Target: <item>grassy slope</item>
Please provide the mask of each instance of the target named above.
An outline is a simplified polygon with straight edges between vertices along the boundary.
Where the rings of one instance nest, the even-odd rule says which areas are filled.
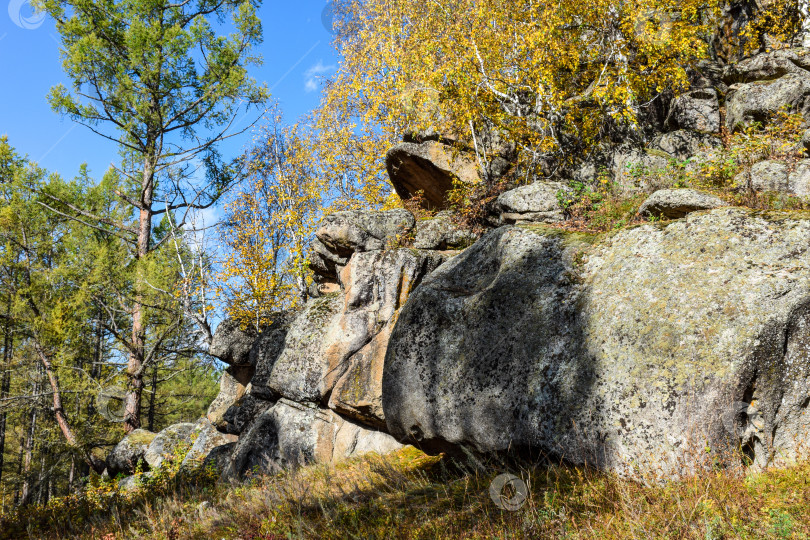
[[[204,482],[180,486],[173,482],[147,488],[140,494],[122,497],[107,487],[105,500],[91,502],[85,497],[43,509],[30,509],[25,516],[9,516],[0,523],[0,537],[63,538],[152,538],[156,539],[215,538],[268,539],[293,538],[409,538],[795,538],[810,538],[810,462],[788,469],[740,477],[722,473],[712,473],[663,486],[645,486],[587,470],[563,466],[520,468],[513,471],[529,481],[530,498],[522,509],[512,512],[498,509],[488,495],[489,482],[506,467],[496,463],[461,466],[445,457],[429,457],[409,447],[390,456],[358,458],[335,466],[310,466],[281,476],[257,478],[241,486],[214,485]]]

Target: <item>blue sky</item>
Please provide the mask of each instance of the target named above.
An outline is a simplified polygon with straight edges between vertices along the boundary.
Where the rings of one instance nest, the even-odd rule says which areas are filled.
[[[68,178],[75,176],[81,164],[87,162],[94,177],[100,178],[117,156],[115,145],[51,111],[46,99],[49,89],[60,82],[70,86],[61,69],[58,40],[53,21],[34,14],[26,0],[2,0],[3,7],[0,11],[0,71],[2,78],[0,85],[0,134],[8,135],[11,146],[50,171],[55,171]],[[323,22],[323,14],[327,4],[325,0],[297,0],[293,2],[265,0],[259,13],[264,29],[264,42],[258,50],[264,58],[264,65],[254,69],[252,76],[272,89],[273,98],[279,101],[287,121],[292,121],[317,106],[319,98],[319,79],[332,73],[337,62],[329,33]],[[250,132],[230,141],[223,149],[223,157],[233,157],[250,142]]]

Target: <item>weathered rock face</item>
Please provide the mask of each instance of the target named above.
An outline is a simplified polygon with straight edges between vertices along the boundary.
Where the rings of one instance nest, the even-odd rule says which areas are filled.
[[[725,202],[715,196],[689,189],[668,189],[657,191],[644,202],[639,209],[638,213],[643,216],[663,217],[673,219],[681,218],[692,212],[702,210],[708,210],[728,206]]]
[[[158,468],[167,458],[171,458],[182,444],[188,442],[191,435],[195,428],[195,423],[180,423],[167,427],[156,435],[144,453],[144,458],[151,468]]]
[[[355,211],[339,212],[326,217],[320,224],[316,232],[316,240],[312,242],[313,253],[311,257],[312,266],[319,281],[332,282],[345,266],[353,253],[380,250],[384,249],[399,236],[407,235],[415,226],[415,219],[411,213],[405,210],[398,209],[389,211]]]
[[[452,255],[445,252],[400,249],[391,251],[356,254],[340,277],[345,291],[345,320],[354,322],[355,328],[366,330],[354,344],[352,353],[343,364],[340,374],[330,393],[329,407],[348,416],[376,426],[384,425],[381,404],[381,384],[382,366],[391,328],[397,314],[412,292],[424,278]]]
[[[454,179],[471,185],[480,181],[475,156],[441,142],[428,140],[420,144],[405,142],[394,147],[386,154],[386,163],[389,176],[397,194],[404,200],[412,198],[419,192],[423,192],[423,199],[426,206],[432,209],[441,209],[446,207],[446,195],[452,188]]]
[[[558,194],[569,194],[572,190],[567,186],[559,182],[537,182],[500,194],[493,205],[496,215],[493,220],[497,225],[506,224],[541,222],[550,223],[564,221],[563,209],[560,204]]]
[[[760,216],[740,209],[719,209],[659,228],[650,224],[622,232],[591,245],[578,235],[561,236],[547,230],[504,227],[493,232],[426,278],[400,313],[388,347],[383,374],[383,407],[389,432],[400,440],[435,449],[467,448],[481,453],[528,447],[566,459],[634,475],[673,476],[714,459],[738,466],[745,457],[728,460],[739,447],[757,464],[790,460],[799,452],[798,444],[810,435],[810,310],[810,220]],[[756,404],[757,418],[733,408],[737,401]]]
[[[792,166],[778,160],[766,160],[754,164],[751,168],[750,173],[741,173],[735,179],[735,184],[741,187],[746,187],[758,191],[765,191],[776,192],[805,197],[810,195],[810,160],[802,160]]]
[[[353,211],[339,212],[325,217],[316,232],[316,236],[323,244],[336,253],[347,256],[357,252],[362,252],[385,249],[388,240],[394,238],[399,234],[406,233],[414,227],[415,220],[412,214],[406,210],[399,209],[387,211]]]
[[[378,430],[385,427],[381,401],[382,370],[388,340],[399,310],[423,278],[455,253],[437,249],[469,239],[461,232],[449,226],[431,235],[432,250],[390,249],[392,237],[412,231],[416,220],[407,212],[346,212],[324,219],[317,231],[320,254],[335,263],[319,277],[325,283],[335,283],[336,292],[309,300],[300,313],[278,314],[253,342],[246,365],[253,370],[251,379],[240,386],[223,377],[223,389],[211,411],[216,413],[218,431],[240,436],[232,447],[219,440],[198,451],[199,457],[208,452],[206,462],[222,470],[225,478],[238,480],[254,470],[265,473],[312,462],[329,462],[367,451],[385,452],[401,447],[391,436]],[[436,217],[450,224],[448,216]]]
[[[201,419],[195,425],[188,436],[189,442],[193,442],[182,463],[181,468],[190,470],[203,464],[204,460],[208,457],[215,448],[235,442],[237,437],[230,435],[225,435],[221,433],[206,419]]]
[[[215,427],[224,427],[224,415],[232,405],[244,396],[246,389],[246,385],[239,382],[231,373],[232,368],[229,368],[224,371],[220,381],[220,390],[217,396],[209,406],[206,417]]]
[[[417,249],[432,250],[443,250],[465,248],[472,244],[478,238],[472,233],[462,228],[454,222],[449,212],[439,212],[434,218],[418,222],[413,247]]]
[[[732,88],[726,102],[726,120],[727,128],[731,131],[748,126],[755,122],[766,122],[770,116],[786,109],[790,112],[802,114],[805,118],[810,119],[810,72],[799,73],[790,73],[774,80],[765,80],[742,84]]]
[[[250,327],[242,329],[237,321],[230,319],[226,319],[219,324],[215,332],[209,348],[209,354],[217,357],[224,362],[232,366],[249,366],[249,356],[250,350],[258,334],[254,328]]]
[[[282,399],[271,408],[257,417],[249,430],[238,440],[222,476],[226,479],[236,480],[252,473],[274,472],[314,462],[330,462],[370,451],[386,452],[402,447],[391,436],[351,424],[330,410]]]
[[[206,469],[210,468],[217,472],[221,475],[229,465],[231,456],[236,446],[236,442],[231,442],[223,445],[214,447],[203,460],[202,467]]]
[[[720,108],[717,93],[713,88],[701,88],[687,93],[677,98],[673,102],[669,120],[675,129],[686,129],[704,133],[715,133],[720,131]]]
[[[299,313],[285,312],[276,314],[272,318],[272,323],[265,327],[252,346],[250,353],[250,363],[255,366],[255,372],[250,382],[251,388],[250,393],[255,397],[267,400],[274,400],[278,395],[267,386],[274,365],[284,349],[289,330]]]
[[[287,334],[283,350],[272,364],[261,365],[252,382],[252,393],[259,396],[284,397],[294,401],[326,404],[334,388],[346,371],[351,370],[356,363],[353,355],[368,345],[385,326],[421,279],[446,259],[442,252],[417,252],[407,249],[361,252],[354,254],[340,276],[343,293],[311,300],[302,313],[292,324]],[[344,379],[336,392],[341,396],[350,383]],[[353,392],[379,392],[379,388],[354,388]],[[341,409],[344,400],[337,398],[333,405]],[[363,353],[362,362],[371,361],[371,357]]]
[[[357,419],[370,425],[385,429],[385,420],[382,404],[382,382],[384,361],[391,332],[396,320],[395,315],[376,336],[353,356],[348,367],[336,384],[331,394],[328,405],[332,409],[340,412],[348,417]]]
[[[108,473],[112,478],[120,474],[130,474],[134,472],[140,463],[143,468],[149,468],[144,457],[149,446],[157,435],[144,429],[136,429],[128,435],[117,444],[106,458],[107,469]]]
[[[277,397],[283,396],[296,401],[320,402],[333,385],[339,374],[335,372],[348,355],[360,348],[362,339],[358,334],[365,331],[350,322],[341,328],[344,299],[342,295],[332,295],[309,301],[301,315],[291,326],[286,337],[284,349],[272,365],[267,365],[261,370],[268,375],[252,382],[253,388],[261,395]]]

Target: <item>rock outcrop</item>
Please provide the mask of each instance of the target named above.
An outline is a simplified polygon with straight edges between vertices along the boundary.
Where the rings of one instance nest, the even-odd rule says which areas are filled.
[[[114,477],[120,474],[131,474],[139,468],[148,468],[145,458],[145,453],[156,436],[156,434],[144,429],[136,429],[125,437],[115,446],[106,459],[107,471],[110,476]]]
[[[506,191],[489,203],[474,235],[446,212],[418,221],[408,210],[340,212],[322,219],[311,245],[310,267],[315,277],[309,298],[299,311],[270,314],[271,322],[258,330],[227,319],[218,327],[209,351],[227,364],[219,393],[201,422],[173,425],[157,435],[139,430],[124,438],[107,459],[110,475],[160,467],[167,457],[188,448],[182,467],[213,466],[227,481],[315,462],[332,462],[369,451],[386,452],[410,443],[425,450],[480,454],[520,451],[592,466],[641,479],[674,478],[700,468],[781,465],[806,455],[810,415],[810,216],[801,212],[779,214],[731,208],[714,196],[688,189],[672,189],[674,170],[697,171],[721,153],[721,109],[729,131],[740,130],[785,109],[810,117],[810,51],[791,48],[758,55],[725,68],[711,61],[690,72],[693,89],[668,101],[661,97],[655,121],[631,133],[623,125],[580,163],[541,167],[544,180]],[[416,196],[428,210],[443,210],[454,182],[480,183],[479,164],[465,142],[433,134],[412,135],[385,156],[392,185],[403,200]],[[564,231],[558,224],[566,218],[562,202],[572,197],[569,180],[610,189],[613,196],[650,194],[638,213],[677,221],[645,224],[598,236]],[[776,157],[756,163],[735,179],[738,188],[781,194],[776,200],[810,197],[810,159]],[[491,181],[522,165],[508,161],[514,150],[493,132],[484,137],[494,156],[484,175]],[[810,149],[810,129],[796,151]]]
[[[389,176],[397,194],[404,200],[410,199],[421,192],[424,205],[430,209],[445,209],[447,204],[446,195],[453,187],[453,182],[458,181],[468,184],[474,184],[480,181],[477,163],[473,154],[438,141],[430,140],[420,143],[404,142],[391,149],[386,156],[386,163]]]
[[[711,463],[738,466],[748,460],[760,465],[786,462],[797,457],[810,432],[810,257],[810,220],[781,215],[765,216],[739,209],[718,209],[661,227],[645,225],[600,240],[541,228],[504,227],[493,232],[426,278],[402,311],[390,339],[383,376],[383,404],[388,430],[402,441],[437,450],[503,451],[517,447],[634,476],[672,477]],[[757,418],[734,408],[739,401],[756,405]]]
[[[639,209],[638,213],[643,216],[662,217],[672,219],[681,218],[692,212],[703,210],[710,210],[728,205],[723,201],[715,196],[690,189],[667,189],[657,191],[644,202]]]
[[[272,321],[250,342],[232,346],[215,349],[229,359],[240,357],[240,364],[253,370],[249,381],[236,381],[228,370],[223,376],[222,390],[209,411],[209,419],[220,432],[239,437],[235,444],[228,442],[207,449],[210,460],[229,479],[239,479],[254,471],[269,472],[314,461],[327,462],[370,451],[388,451],[401,446],[386,432],[382,404],[382,373],[387,343],[403,304],[424,278],[454,254],[443,249],[474,240],[443,215],[427,221],[422,233],[423,243],[430,244],[430,249],[396,248],[397,241],[417,228],[414,217],[407,211],[397,210],[387,212],[342,212],[325,218],[318,228],[316,256],[324,264],[314,265],[323,283],[335,283],[336,291],[309,300],[300,313],[275,314]],[[234,335],[234,323],[221,326],[228,336]],[[236,343],[236,339],[216,336],[217,343]]]

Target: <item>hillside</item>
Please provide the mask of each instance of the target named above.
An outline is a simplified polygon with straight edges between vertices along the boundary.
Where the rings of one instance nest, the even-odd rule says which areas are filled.
[[[253,3],[111,4],[114,18],[89,5],[44,2],[59,30],[72,89],[56,86],[49,97],[55,110],[87,126],[109,121],[123,159],[98,182],[84,168],[73,182],[45,172],[1,139],[3,252],[3,377],[0,392],[0,457],[13,459],[17,471],[3,477],[0,537],[30,538],[804,538],[810,535],[807,478],[810,457],[810,17],[805,2],[753,4],[690,0],[615,5],[462,3],[451,18],[439,3],[367,1],[339,3],[334,41],[342,61],[312,116],[288,126],[272,106],[258,115],[262,128],[245,154],[226,161],[218,150],[234,120],[270,97],[247,73],[262,32]],[[225,213],[214,250],[195,216],[219,203]],[[236,33],[217,39],[212,13],[230,14]]]

